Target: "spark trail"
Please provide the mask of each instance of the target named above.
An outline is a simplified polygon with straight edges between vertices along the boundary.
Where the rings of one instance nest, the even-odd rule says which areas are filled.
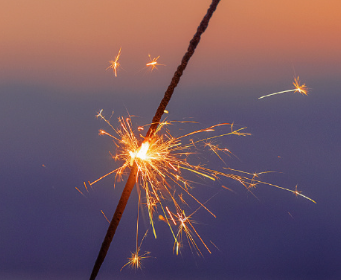
[[[303,95],[308,95],[308,89],[305,84],[301,85],[300,85],[299,81],[299,77],[295,78],[293,84],[295,88],[294,89],[286,90],[278,92],[273,93],[259,97],[258,99],[260,99],[271,96],[285,93],[292,92],[298,92],[302,94]]]

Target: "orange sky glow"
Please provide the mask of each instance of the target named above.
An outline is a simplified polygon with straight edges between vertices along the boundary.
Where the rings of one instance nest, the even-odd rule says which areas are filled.
[[[18,0],[4,2],[0,11],[1,45],[0,62],[1,83],[16,82],[39,84],[39,83],[70,88],[88,88],[99,89],[107,87],[113,81],[108,79],[109,71],[105,72],[108,62],[114,58],[120,47],[122,47],[121,63],[122,67],[117,76],[122,79],[122,87],[133,75],[136,80],[140,72],[148,61],[148,53],[153,57],[160,56],[159,62],[167,65],[152,75],[160,75],[160,83],[165,83],[161,73],[167,81],[175,70],[187,46],[210,2],[205,0],[184,0],[162,1],[153,0],[131,1],[66,1]],[[230,83],[250,81],[250,83],[271,78],[278,79],[284,68],[290,80],[294,74],[292,69],[299,64],[306,65],[307,69],[320,69],[322,74],[326,69],[338,65],[341,61],[341,43],[338,36],[341,32],[341,24],[340,20],[341,2],[335,0],[325,1],[291,0],[280,2],[267,0],[261,1],[230,1],[222,0],[191,62],[188,81],[197,80],[221,84],[230,79]],[[320,76],[320,72],[316,70],[305,74]],[[146,78],[143,70],[141,78]],[[258,68],[267,68],[258,72]]]

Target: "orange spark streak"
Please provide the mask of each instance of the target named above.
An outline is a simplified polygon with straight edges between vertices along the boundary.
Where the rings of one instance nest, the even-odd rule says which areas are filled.
[[[110,222],[103,211],[101,209],[101,212],[104,217],[107,221],[109,224]]]
[[[148,54],[149,57],[151,61],[146,64],[147,67],[151,67],[151,71],[153,71],[153,70],[158,68],[155,66],[160,65],[166,66],[164,64],[160,64],[156,61],[158,60],[160,56],[156,57],[152,59],[151,58],[150,54]]]
[[[85,196],[76,186],[75,188],[81,195]]]
[[[299,75],[296,80],[296,78],[294,78],[294,80],[293,84],[295,88],[295,92],[298,92],[302,94],[303,95],[308,95],[308,89],[305,84],[301,85],[299,83]]]
[[[165,207],[169,215],[171,220],[172,220],[173,224],[176,225],[176,223],[173,217],[173,216],[169,210],[169,209],[167,206]]]
[[[84,186],[87,192],[88,192],[88,189],[86,183],[84,181]]]
[[[295,77],[294,80],[293,84],[295,88],[294,89],[286,90],[278,92],[273,93],[259,97],[258,99],[261,99],[267,97],[284,93],[291,92],[298,92],[302,94],[303,95],[308,95],[308,89],[305,84],[301,85],[299,83],[299,75],[296,79]]]
[[[110,60],[110,62],[109,60],[110,64],[106,69],[106,70],[110,68],[112,68],[116,78],[117,76],[117,70],[120,65],[120,63],[118,61],[121,54],[121,48],[120,48],[118,53],[116,57],[115,56],[115,60]]]

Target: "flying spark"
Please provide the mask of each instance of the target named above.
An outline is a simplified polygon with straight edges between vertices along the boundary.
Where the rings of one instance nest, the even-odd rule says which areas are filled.
[[[302,94],[303,95],[308,95],[308,89],[305,84],[301,85],[300,85],[299,81],[299,77],[295,78],[293,84],[295,88],[293,89],[277,92],[262,96],[257,99],[260,99],[271,96],[284,93],[293,92],[298,92]]]
[[[115,56],[115,60],[110,60],[109,63],[110,61],[110,66],[107,67],[106,70],[110,68],[112,68],[116,78],[117,76],[117,70],[120,65],[120,63],[118,61],[121,54],[121,48],[120,48],[118,53],[116,57]]]
[[[140,252],[143,241],[147,235],[148,231],[148,229],[145,233],[140,243],[140,245],[138,245],[138,241],[139,223],[139,209],[141,197],[141,192],[138,192],[139,196],[138,202],[139,200],[138,207],[137,221],[136,232],[136,251],[133,253],[131,253],[131,257],[127,259],[129,260],[121,269],[121,270],[125,267],[129,265],[132,268],[138,269],[139,267],[141,270],[142,266],[141,261],[146,258],[147,258],[151,257],[149,256],[150,252],[145,252],[144,254],[140,254]]]
[[[129,266],[132,268],[137,269],[142,269],[142,263],[141,265],[142,260],[150,257],[150,252],[145,252],[142,254],[140,254],[140,251],[142,243],[147,234],[147,231],[141,241],[140,245],[135,252],[132,252],[130,258],[128,258],[128,262],[121,268],[121,271],[124,267]]]
[[[156,57],[152,59],[149,53],[148,55],[150,59],[150,63],[149,61],[146,65],[147,67],[151,67],[151,71],[153,71],[153,70],[158,68],[155,66],[160,65],[166,66],[164,64],[160,64],[156,61],[158,60],[160,56]]]

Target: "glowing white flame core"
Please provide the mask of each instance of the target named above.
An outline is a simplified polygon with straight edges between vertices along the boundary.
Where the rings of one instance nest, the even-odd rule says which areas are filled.
[[[147,154],[149,147],[149,142],[143,142],[139,150],[136,155],[136,157],[141,158],[139,159],[145,160],[147,158]]]
[[[138,158],[142,160],[146,160],[147,158],[147,153],[150,145],[149,142],[144,142],[138,150],[134,152],[130,151],[129,153],[131,158],[130,162],[130,166],[132,166],[135,159],[136,158]]]

